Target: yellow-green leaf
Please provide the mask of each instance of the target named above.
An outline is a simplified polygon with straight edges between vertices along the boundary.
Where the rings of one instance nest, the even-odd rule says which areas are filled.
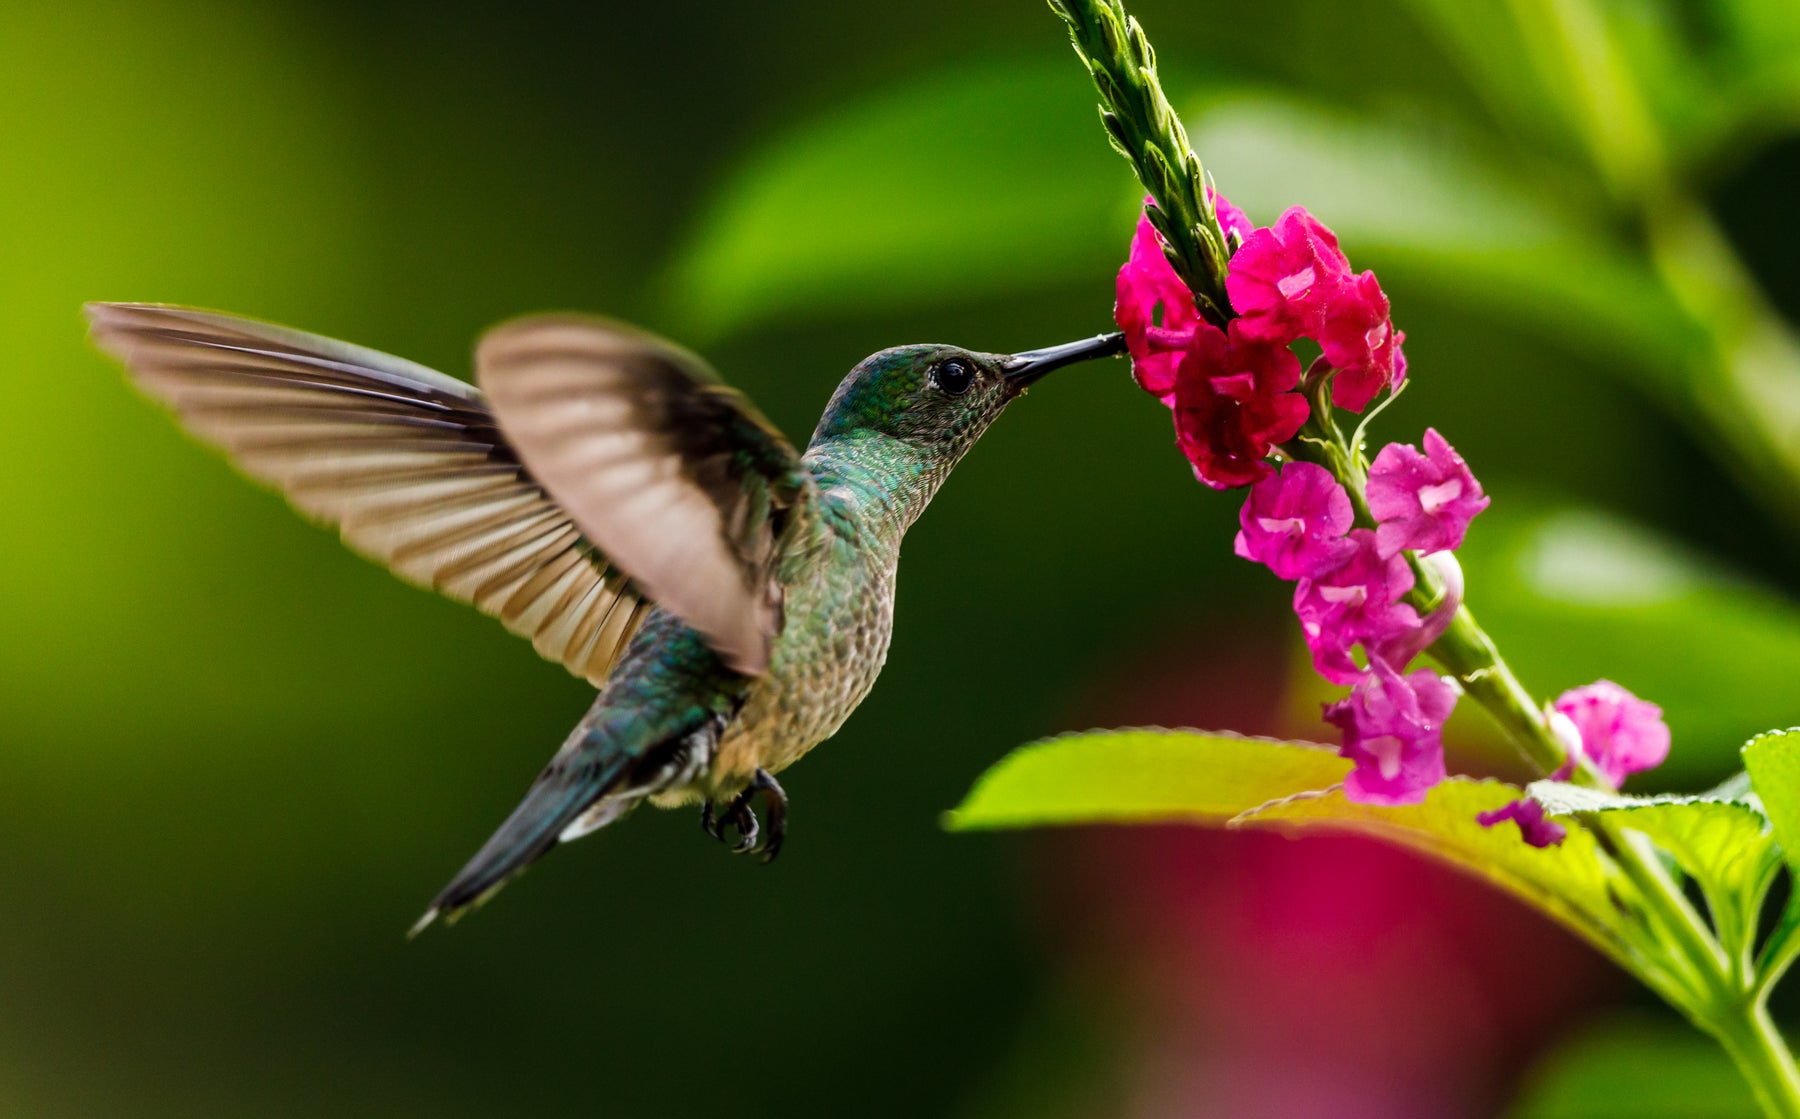
[[[989,769],[945,822],[955,830],[1025,827],[1041,825],[1185,820],[1219,824],[1269,801],[1336,784],[1349,772],[1350,764],[1322,746],[1216,733],[1149,728],[1072,734],[1020,747]]]
[[[1800,728],[1767,732],[1754,738],[1743,747],[1743,758],[1753,786],[1769,819],[1775,837],[1785,854],[1790,867],[1800,876]]]

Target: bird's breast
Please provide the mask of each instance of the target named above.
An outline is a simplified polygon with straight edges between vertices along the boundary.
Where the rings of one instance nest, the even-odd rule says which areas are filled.
[[[744,707],[721,743],[711,776],[714,789],[726,790],[743,786],[758,767],[778,772],[835,732],[871,690],[884,662],[892,633],[895,580],[894,556],[837,541],[787,585],[783,628],[773,645],[770,669],[752,688]]]

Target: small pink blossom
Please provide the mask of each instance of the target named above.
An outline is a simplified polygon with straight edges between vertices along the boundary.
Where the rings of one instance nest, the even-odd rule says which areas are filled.
[[[1193,343],[1176,370],[1173,408],[1178,444],[1201,481],[1218,490],[1257,482],[1272,472],[1265,459],[1274,445],[1294,437],[1310,413],[1305,400],[1293,391],[1300,379],[1298,358],[1288,348],[1245,340],[1239,330],[1239,320],[1233,320],[1226,332],[1202,322],[1196,328]]]
[[[1351,647],[1360,642],[1367,648],[1379,648],[1401,640],[1422,627],[1414,608],[1399,601],[1414,584],[1414,573],[1401,556],[1380,556],[1371,530],[1352,529],[1347,538],[1354,550],[1342,565],[1320,576],[1300,579],[1295,589],[1294,608],[1318,672],[1333,683],[1354,684],[1364,676],[1350,656]]]
[[[1334,234],[1302,208],[1294,207],[1285,212],[1273,227],[1254,230],[1230,260],[1226,279],[1227,293],[1233,308],[1243,319],[1245,336],[1286,345],[1303,336],[1318,336],[1323,326],[1329,304],[1338,298],[1350,278],[1350,269]]]
[[[1160,235],[1146,214],[1140,217],[1127,262],[1118,273],[1115,318],[1126,339],[1133,361],[1133,373],[1140,386],[1172,407],[1176,370],[1183,355],[1193,343],[1196,327],[1202,323],[1193,296],[1167,259]]]
[[[1238,556],[1267,565],[1282,580],[1321,575],[1343,564],[1356,546],[1344,537],[1353,523],[1353,510],[1347,493],[1327,469],[1311,463],[1294,462],[1253,485],[1240,513],[1241,530],[1236,537],[1235,550]]]
[[[1518,826],[1522,840],[1530,846],[1541,848],[1560,845],[1568,834],[1564,826],[1548,818],[1542,803],[1530,798],[1522,798],[1510,802],[1500,808],[1477,814],[1476,819],[1481,826],[1490,828],[1510,819]]]
[[[1653,768],[1665,759],[1670,747],[1670,733],[1659,706],[1638,698],[1612,681],[1603,680],[1565,692],[1552,703],[1552,710],[1566,717],[1579,733],[1582,752],[1614,786],[1621,784],[1628,774]]]
[[[1405,334],[1394,330],[1389,313],[1389,302],[1372,271],[1366,271],[1350,280],[1339,297],[1330,301],[1318,338],[1325,358],[1335,369],[1332,385],[1332,400],[1336,406],[1360,412],[1383,390],[1399,383],[1404,374],[1404,363],[1398,351]]]
[[[1342,754],[1356,765],[1345,781],[1345,796],[1353,802],[1382,805],[1420,804],[1429,789],[1446,778],[1441,731],[1456,702],[1458,690],[1453,683],[1424,668],[1403,677],[1378,658],[1371,659],[1371,672],[1361,680],[1347,699],[1324,707],[1324,718],[1343,732]]]
[[[1213,202],[1219,223],[1229,239],[1234,235],[1240,243],[1249,237],[1254,228],[1249,218],[1243,212],[1221,193],[1209,186],[1208,191],[1209,199]]]
[[[1378,522],[1377,539],[1382,556],[1392,556],[1408,549],[1426,553],[1456,549],[1461,544],[1470,521],[1490,503],[1462,457],[1433,429],[1427,429],[1423,442],[1425,454],[1410,445],[1389,444],[1380,451],[1370,469],[1366,493],[1370,512]]]

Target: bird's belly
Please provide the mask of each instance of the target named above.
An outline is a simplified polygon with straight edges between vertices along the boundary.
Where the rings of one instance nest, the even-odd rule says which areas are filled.
[[[894,583],[892,569],[878,567],[792,587],[785,605],[786,623],[772,650],[770,672],[752,688],[743,709],[723,737],[710,776],[712,789],[722,792],[743,788],[757,768],[780,771],[835,732],[869,693],[884,663],[892,632]]]

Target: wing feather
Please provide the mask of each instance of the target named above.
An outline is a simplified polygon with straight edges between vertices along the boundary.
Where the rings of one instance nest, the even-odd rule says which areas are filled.
[[[582,532],[657,603],[702,633],[734,669],[754,675],[767,669],[772,638],[781,628],[782,589],[775,575],[775,560],[813,486],[796,452],[744,397],[722,384],[697,357],[663,340],[628,327],[593,318],[554,316],[519,320],[491,331],[477,347],[477,376],[506,438],[534,477],[566,509]],[[570,640],[580,644],[587,628],[578,623],[568,628]]]
[[[306,516],[336,527],[351,548],[383,563],[403,578],[473,605],[531,641],[540,653],[599,686],[642,617],[642,598],[623,573],[585,539],[570,516],[531,474],[508,443],[479,389],[427,368],[378,352],[241,318],[158,304],[91,304],[87,309],[95,342],[125,364],[141,389],[170,408],[194,435],[226,451],[244,473],[279,490]]]

